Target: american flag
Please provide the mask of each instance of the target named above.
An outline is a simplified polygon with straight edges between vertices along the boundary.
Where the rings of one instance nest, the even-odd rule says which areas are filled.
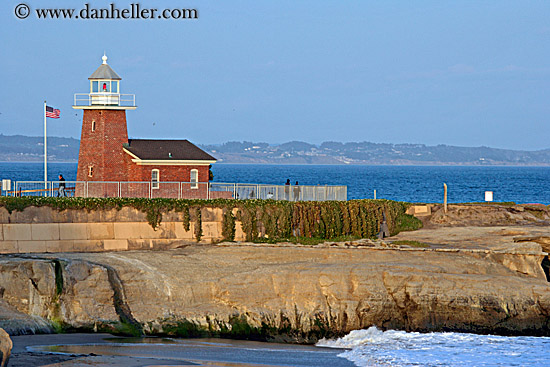
[[[54,109],[53,107],[47,106],[46,107],[46,117],[53,118],[60,118],[60,110],[58,109]]]

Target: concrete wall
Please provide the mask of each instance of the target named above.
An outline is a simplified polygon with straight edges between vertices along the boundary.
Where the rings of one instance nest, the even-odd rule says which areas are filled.
[[[78,210],[69,210],[59,211],[45,207],[30,207],[21,212],[15,211],[10,214],[5,208],[0,208],[0,253],[66,252],[92,252],[174,248],[189,243],[196,243],[194,234],[195,218],[191,218],[189,231],[185,231],[183,224],[183,214],[175,212],[165,213],[161,224],[155,231],[147,221],[146,214],[132,208],[128,208],[96,211]],[[203,208],[201,212],[202,226],[202,244],[222,241],[222,210],[218,208]],[[245,238],[240,225],[237,221],[235,240],[240,241]]]
[[[416,217],[421,217],[428,216],[432,214],[432,209],[433,205],[432,204],[428,204],[426,205],[413,205],[408,208],[406,212],[406,214],[412,215]]]

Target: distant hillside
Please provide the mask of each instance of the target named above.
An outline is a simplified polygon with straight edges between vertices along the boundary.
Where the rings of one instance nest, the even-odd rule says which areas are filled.
[[[44,137],[31,137],[19,135],[9,136],[0,134],[0,161],[42,161],[44,158]],[[53,162],[55,161],[76,162],[78,158],[79,146],[79,140],[72,138],[52,137],[48,137],[47,143],[48,145],[48,160]]]
[[[524,151],[500,149],[485,147],[461,147],[444,145],[428,146],[421,144],[393,144],[362,142],[343,143],[339,142],[325,142],[319,145],[310,144],[305,142],[295,141],[277,145],[265,143],[245,142],[229,142],[219,145],[198,145],[217,158],[219,163],[314,164],[356,164],[423,165],[539,165],[543,166],[550,165],[550,149],[535,151]],[[43,161],[43,137],[9,136],[0,134],[0,161]],[[74,162],[78,160],[79,140],[72,138],[48,137],[48,160]]]
[[[343,143],[339,142],[325,142],[320,145],[315,145],[297,141],[290,142],[278,145],[270,145],[266,143],[255,143],[254,142],[230,142],[220,145],[203,145],[202,148],[212,153],[220,162],[231,163],[329,164],[357,164],[422,165],[550,165],[550,149],[535,151],[523,151],[500,149],[485,147],[461,147],[444,145],[428,146],[421,144],[393,144],[362,142]]]

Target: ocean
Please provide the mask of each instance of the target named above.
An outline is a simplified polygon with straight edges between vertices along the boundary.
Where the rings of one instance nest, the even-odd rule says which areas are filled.
[[[512,201],[518,203],[535,203],[550,204],[550,167],[441,166],[378,166],[356,165],[276,165],[238,164],[215,164],[212,169],[214,176],[214,182],[269,184],[284,184],[287,178],[293,183],[297,181],[302,185],[346,185],[348,189],[348,199],[356,199],[373,198],[375,189],[379,198],[412,202],[443,202],[443,182],[448,185],[448,199],[450,203],[484,201],[484,191],[493,191],[495,201]],[[43,181],[43,163],[0,163],[0,179],[10,179],[20,181]],[[61,173],[68,181],[76,179],[76,163],[50,163],[48,166],[49,180],[57,180],[57,175]]]
[[[374,327],[368,329],[353,331],[344,337],[337,340],[321,340],[316,345],[331,348],[348,348],[345,352],[337,355],[355,363],[355,366],[397,366],[402,367],[423,366],[427,367],[446,366],[459,366],[463,367],[480,366],[486,367],[509,366],[548,366],[550,362],[550,337],[511,337],[448,332],[421,333],[390,330],[386,331],[381,331]]]

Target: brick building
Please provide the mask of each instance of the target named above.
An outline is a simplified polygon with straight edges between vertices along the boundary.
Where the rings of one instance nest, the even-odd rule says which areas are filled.
[[[107,63],[107,58],[104,54],[102,64],[90,77],[90,93],[76,94],[73,108],[83,110],[83,118],[77,174],[77,181],[87,181],[88,196],[115,196],[115,189],[120,196],[147,196],[146,192],[155,197],[205,197],[206,184],[209,180],[209,167],[216,159],[187,140],[167,140],[129,139],[126,118],[126,111],[136,109],[134,94],[120,94],[120,77]],[[78,185],[76,190],[83,190]]]

